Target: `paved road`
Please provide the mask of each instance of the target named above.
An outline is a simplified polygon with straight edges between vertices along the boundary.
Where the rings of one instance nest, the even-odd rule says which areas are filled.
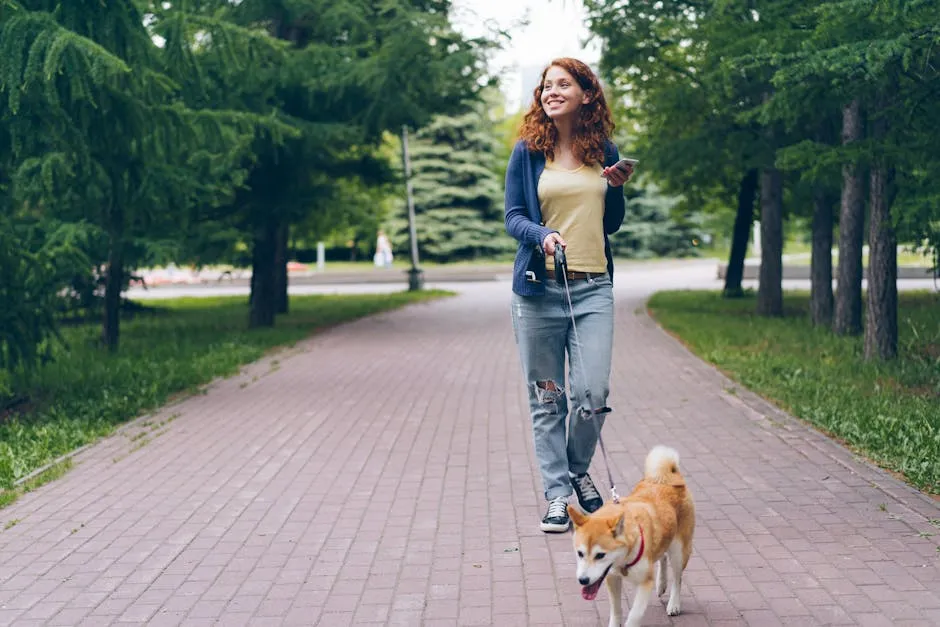
[[[544,535],[537,529],[542,507],[522,383],[510,329],[508,283],[456,284],[460,296],[373,317],[338,327],[265,361],[78,454],[73,471],[0,512],[0,523],[17,522],[0,533],[0,625],[348,625],[606,625],[606,590],[592,603],[581,599],[568,535]],[[646,625],[940,625],[940,556],[930,519],[940,519],[938,505],[748,394],[690,355],[644,316],[642,301],[652,289],[691,285],[698,279],[685,267],[618,274],[616,343],[607,437],[616,475],[624,486],[638,480],[646,451],[660,441],[678,448],[699,508],[696,546],[685,581],[682,616],[668,618],[660,601],[650,605]]]

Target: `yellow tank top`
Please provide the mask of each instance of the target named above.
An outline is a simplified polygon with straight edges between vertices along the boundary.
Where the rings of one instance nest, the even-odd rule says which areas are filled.
[[[604,250],[603,220],[607,182],[601,175],[603,168],[599,164],[592,166],[584,165],[574,170],[565,170],[548,161],[538,183],[538,196],[544,222],[547,227],[558,231],[567,244],[566,255],[569,270],[601,274],[607,271],[607,262]],[[546,255],[547,268],[554,268],[554,258]]]

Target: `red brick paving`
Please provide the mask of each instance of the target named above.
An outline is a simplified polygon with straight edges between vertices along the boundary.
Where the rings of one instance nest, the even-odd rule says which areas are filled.
[[[79,454],[73,471],[0,512],[0,522],[19,521],[0,533],[0,625],[426,625],[607,625],[606,589],[591,604],[580,599],[569,535],[544,535],[537,528],[544,504],[533,458],[523,385],[510,329],[507,283],[461,286],[466,294],[338,327],[148,419]],[[615,410],[604,432],[622,493],[638,478],[644,453],[657,442],[677,447],[699,508],[695,550],[684,582],[683,615],[671,619],[655,599],[646,614],[645,625],[940,625],[940,555],[937,504],[759,400],[694,358],[641,313],[642,291],[620,278],[611,403]],[[148,430],[149,442],[131,437]]]

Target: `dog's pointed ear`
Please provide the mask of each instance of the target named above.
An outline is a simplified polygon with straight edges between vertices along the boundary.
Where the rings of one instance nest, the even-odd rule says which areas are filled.
[[[567,507],[568,514],[575,526],[575,527],[579,527],[583,525],[587,521],[588,517],[584,514],[577,508],[570,504]]]
[[[612,527],[612,533],[615,538],[622,536],[624,532],[624,514],[621,514],[614,523]]]

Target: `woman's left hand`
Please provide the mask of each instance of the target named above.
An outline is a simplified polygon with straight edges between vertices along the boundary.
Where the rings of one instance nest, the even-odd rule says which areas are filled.
[[[623,169],[616,167],[605,167],[602,174],[607,178],[609,186],[617,187],[621,186],[631,179],[633,172],[633,166],[629,164],[626,164]]]

